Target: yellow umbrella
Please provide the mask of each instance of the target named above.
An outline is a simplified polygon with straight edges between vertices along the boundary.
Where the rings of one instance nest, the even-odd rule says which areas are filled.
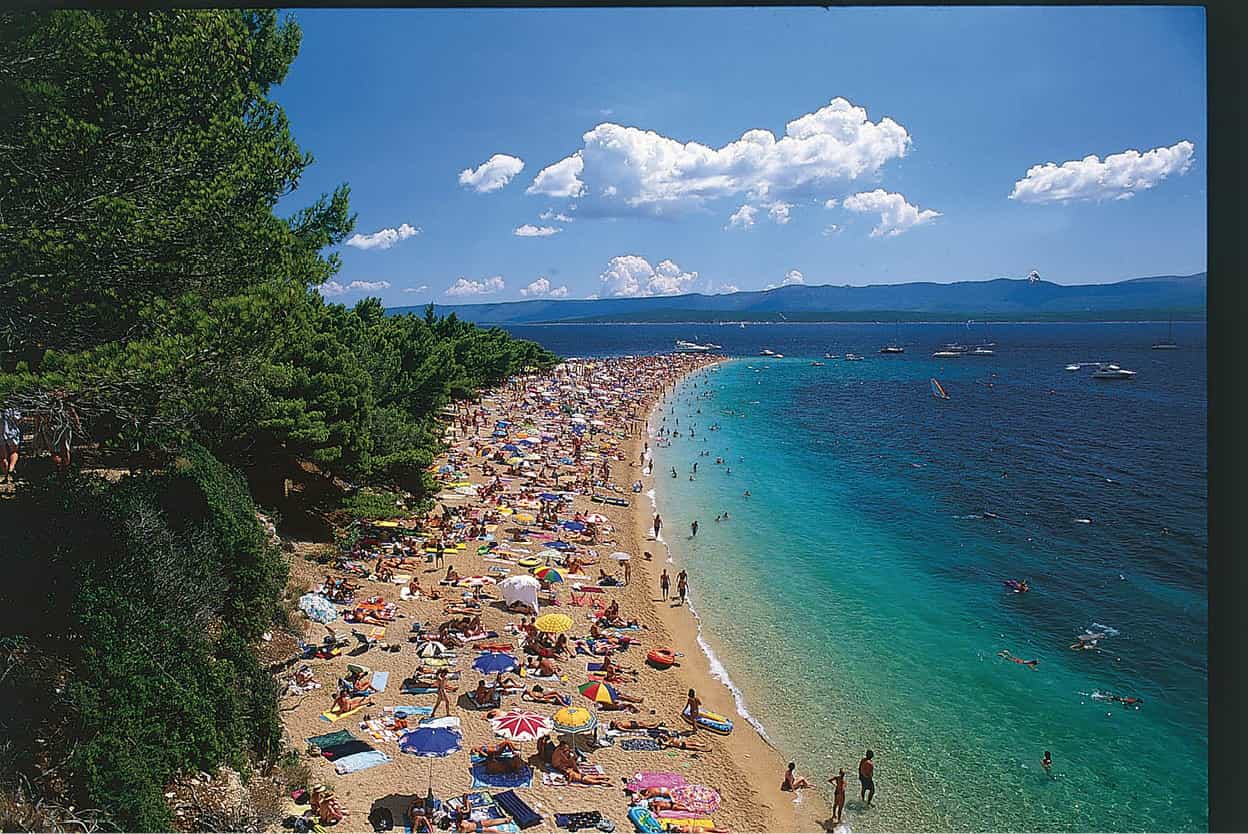
[[[538,631],[545,633],[554,634],[562,633],[568,631],[571,627],[573,623],[572,618],[567,615],[559,613],[550,613],[538,617],[534,624]]]
[[[531,523],[535,520],[533,515],[528,513],[517,513],[514,515],[514,519],[519,522]]]

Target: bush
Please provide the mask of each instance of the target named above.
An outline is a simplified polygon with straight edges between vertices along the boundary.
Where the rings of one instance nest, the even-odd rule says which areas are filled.
[[[356,518],[370,520],[386,520],[406,517],[410,511],[405,507],[403,494],[388,491],[369,489],[362,489],[357,492],[343,497],[340,509]]]

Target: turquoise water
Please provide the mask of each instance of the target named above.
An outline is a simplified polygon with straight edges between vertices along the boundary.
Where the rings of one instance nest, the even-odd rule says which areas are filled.
[[[1128,383],[1100,382],[1061,370],[1066,362],[1084,359],[1066,331],[1060,343],[1015,344],[981,365],[967,359],[942,365],[914,346],[907,355],[812,367],[806,359],[738,359],[685,380],[651,423],[682,432],[668,448],[655,448],[656,497],[674,559],[691,573],[691,596],[710,644],[770,739],[818,782],[840,766],[852,775],[846,819],[855,830],[1207,830],[1207,643],[1203,349],[1176,356],[1119,347],[1114,357],[1142,374]],[[857,799],[856,764],[868,746],[875,751],[877,795],[869,811]],[[1095,622],[1118,631],[1094,652],[1070,652],[1074,637]],[[1087,697],[1096,689],[1145,698],[1138,711]],[[1003,579],[1028,577],[1034,590],[1025,596],[1005,592]],[[939,403],[927,393],[930,376],[939,376],[953,399]],[[1002,648],[1040,663],[1035,671],[996,657]],[[1085,349],[1107,350],[1114,340],[1097,331]],[[1038,766],[1045,749],[1054,755],[1053,779]]]

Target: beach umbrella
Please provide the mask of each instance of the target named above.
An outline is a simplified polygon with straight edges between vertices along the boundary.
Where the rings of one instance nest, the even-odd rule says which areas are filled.
[[[607,517],[599,513],[592,513],[586,516],[586,521],[598,524],[605,523],[609,520]]]
[[[537,557],[542,559],[548,562],[559,555],[559,551],[552,549],[547,549],[538,553]]]
[[[671,798],[674,802],[687,808],[693,812],[705,815],[714,814],[720,807],[720,795],[713,789],[703,785],[684,784],[669,788]]]
[[[401,752],[423,757],[438,758],[447,756],[461,749],[462,739],[460,733],[449,727],[435,727],[421,726],[404,734],[399,740],[399,747]]]
[[[508,433],[504,430],[500,429],[496,430],[492,433],[492,436],[497,437],[506,437]]]
[[[526,574],[520,574],[506,579],[499,583],[498,587],[505,603],[509,605],[515,602],[520,602],[529,606],[535,611],[539,610],[537,594],[541,583],[535,578]]]
[[[614,704],[618,702],[618,694],[613,687],[604,682],[596,681],[590,681],[578,687],[579,692],[588,699],[595,702],[607,704]]]
[[[597,727],[597,717],[588,710],[578,707],[563,707],[555,713],[552,719],[554,731],[561,734],[574,735],[591,732]]]
[[[478,655],[472,666],[478,671],[486,675],[509,672],[518,667],[518,661],[514,656],[499,652],[489,652]]]
[[[538,580],[548,583],[560,583],[564,582],[562,574],[556,568],[548,566],[542,566],[534,569],[533,574]]]
[[[560,540],[549,542],[549,546],[554,549],[564,551],[571,551],[575,550],[575,545]]]
[[[504,444],[501,448],[506,451],[520,451],[519,446],[513,443],[507,443],[509,444]]]
[[[417,647],[416,652],[417,656],[424,658],[434,658],[441,657],[450,653],[448,648],[443,644],[437,641],[427,641],[422,643]]]
[[[611,554],[611,557],[616,560],[621,562],[625,561],[629,561],[632,557],[627,553],[618,551]]]
[[[568,631],[571,627],[573,623],[572,618],[567,615],[559,613],[550,613],[537,618],[534,624],[538,631],[550,634],[556,634]]]
[[[524,459],[519,456],[512,456],[506,460],[506,464],[513,466],[522,463]]]
[[[496,584],[496,580],[491,577],[480,575],[475,575],[459,579],[457,585],[461,587],[480,587],[486,585]]]
[[[586,526],[584,522],[569,520],[561,523],[561,526],[565,529],[578,532],[585,530]]]
[[[516,521],[524,523],[531,523],[536,519],[531,513],[516,513],[513,517]]]
[[[490,723],[495,734],[500,737],[516,741],[528,741],[543,737],[553,731],[553,722],[548,718],[532,711],[521,709],[513,709],[492,718]]]

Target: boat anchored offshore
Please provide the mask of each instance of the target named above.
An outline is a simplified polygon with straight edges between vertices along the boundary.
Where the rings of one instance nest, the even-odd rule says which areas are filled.
[[[1137,372],[1121,368],[1117,364],[1107,363],[1102,365],[1091,375],[1095,379],[1104,379],[1108,380],[1119,379],[1130,379],[1135,377]]]
[[[685,340],[677,340],[675,343],[675,352],[680,353],[701,353],[708,352],[718,347],[710,344],[703,345]]]
[[[1178,349],[1178,345],[1173,341],[1173,320],[1171,316],[1169,324],[1167,337],[1163,340],[1156,343],[1150,347],[1154,350],[1173,350]]]
[[[767,348],[765,348],[760,352],[759,356],[771,358],[783,358],[783,354],[777,353]]]
[[[844,359],[847,361],[862,361],[865,357],[856,354],[850,353],[846,353]]]
[[[899,340],[895,335],[894,339],[888,344],[880,348],[879,353],[884,354],[904,354],[905,348],[899,344]]]

